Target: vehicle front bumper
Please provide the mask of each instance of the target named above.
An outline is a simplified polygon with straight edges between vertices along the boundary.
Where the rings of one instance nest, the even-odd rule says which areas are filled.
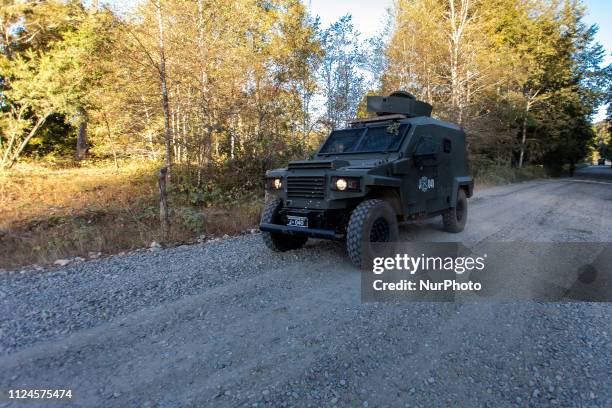
[[[275,233],[280,233],[292,235],[305,235],[310,237],[327,239],[334,240],[340,240],[345,237],[333,230],[310,228],[292,226],[282,225],[267,223],[261,223],[259,227],[261,231]]]

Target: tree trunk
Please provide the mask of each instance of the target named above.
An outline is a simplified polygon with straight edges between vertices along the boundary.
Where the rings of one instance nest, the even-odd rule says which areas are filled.
[[[145,100],[144,95],[141,95],[141,99],[143,104],[146,122],[147,130],[147,137],[150,149],[151,149],[150,155],[150,159],[155,160],[156,158],[155,148],[153,139],[153,135],[151,129],[151,120],[148,108]]]
[[[165,61],[164,30],[162,12],[161,0],[157,0],[156,3],[159,34],[159,50],[160,54],[159,71],[161,89],[162,99],[162,105],[164,116],[165,144],[165,163],[168,170],[171,168],[172,160],[172,148],[171,144],[172,138],[172,133],[170,127],[170,116],[168,92],[167,83]]]
[[[87,147],[88,142],[87,138],[88,118],[87,113],[83,110],[79,108],[78,116],[79,114],[79,126],[77,135],[76,154],[76,159],[79,161],[84,159],[87,153],[88,148]]]
[[[159,170],[158,177],[158,182],[160,197],[160,225],[161,237],[160,239],[162,243],[167,242],[169,238],[170,228],[170,224],[168,207],[166,189],[166,181],[167,177],[168,169],[167,167],[163,167]]]
[[[110,127],[106,114],[104,114],[104,120],[107,130],[107,135],[111,146],[114,162],[115,169],[117,172],[119,168],[118,164],[116,147],[112,137],[112,133]]]
[[[187,114],[183,113],[182,118],[182,138],[181,143],[182,147],[182,151],[181,153],[183,162],[189,164],[189,160],[188,137],[188,122],[189,118],[188,118]]]
[[[451,95],[451,105],[454,111],[456,120],[461,124],[463,119],[463,104],[460,100],[462,99],[461,90],[461,83],[460,79],[462,68],[460,59],[463,47],[463,34],[468,22],[468,13],[470,6],[469,0],[461,0],[459,11],[455,6],[455,0],[449,0],[449,20],[450,25],[449,42],[450,75]]]
[[[13,148],[15,142],[18,136],[17,135],[17,131],[13,130],[11,133],[11,137],[7,146],[4,151],[3,158],[2,156],[2,160],[0,163],[0,168],[7,168],[8,166],[10,154]]]
[[[523,119],[522,128],[522,132],[520,151],[519,157],[518,168],[522,168],[524,160],[525,147],[527,130],[527,110]]]
[[[51,113],[46,113],[38,119],[36,123],[24,140],[22,142],[19,147],[7,163],[2,163],[4,168],[8,169],[12,168],[15,163],[30,140],[36,133],[45,122],[50,114]]]
[[[528,116],[531,106],[531,100],[529,96],[527,96],[527,101],[525,107],[524,116],[522,125],[521,136],[521,142],[519,158],[518,169],[523,167],[525,151],[526,144],[527,128],[527,124]]]

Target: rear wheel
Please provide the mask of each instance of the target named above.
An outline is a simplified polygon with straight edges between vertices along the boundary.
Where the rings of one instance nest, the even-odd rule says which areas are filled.
[[[347,237],[346,242],[348,255],[355,266],[362,268],[372,266],[372,262],[378,251],[375,243],[393,242],[397,240],[399,232],[397,217],[392,207],[388,202],[378,199],[374,199],[365,201],[358,205],[352,212],[347,230]]]
[[[304,235],[293,235],[278,233],[262,232],[262,236],[265,244],[270,249],[277,252],[284,252],[290,250],[301,248],[307,241],[308,237]],[[282,200],[276,199],[267,203],[262,214],[261,221],[263,223],[279,224],[280,218],[278,212],[282,206]]]
[[[467,220],[467,208],[467,197],[464,189],[459,188],[457,195],[457,201],[455,207],[451,208],[447,212],[443,214],[443,219],[444,229],[448,232],[457,233],[463,231]]]

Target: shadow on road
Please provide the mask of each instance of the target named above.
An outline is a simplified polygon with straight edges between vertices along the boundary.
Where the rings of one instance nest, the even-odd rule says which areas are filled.
[[[590,166],[577,170],[575,174],[574,178],[582,179],[603,180],[612,182],[612,166],[607,166],[600,165],[598,166]]]

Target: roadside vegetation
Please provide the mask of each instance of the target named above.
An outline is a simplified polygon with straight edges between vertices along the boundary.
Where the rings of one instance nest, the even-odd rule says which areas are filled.
[[[503,164],[493,164],[486,167],[478,168],[474,169],[473,174],[475,180],[475,184],[477,189],[485,188],[491,186],[507,184],[550,177],[542,166],[530,165],[523,166],[522,168],[513,168]]]
[[[29,264],[48,264],[57,260],[77,257],[90,258],[149,246],[154,242],[160,243],[159,218],[159,196],[156,177],[157,167],[154,163],[123,163],[117,171],[112,163],[98,163],[70,168],[48,168],[30,164],[18,164],[12,173],[0,173],[0,268],[11,268]],[[174,245],[223,236],[243,233],[256,226],[262,204],[261,194],[200,193],[184,189],[179,182],[170,183],[168,189],[171,223],[169,242]]]
[[[133,7],[119,12],[92,2],[48,0],[28,1],[4,0],[0,17],[0,268],[76,256],[123,251],[160,242],[158,172],[161,166],[169,167],[168,194],[172,228],[166,244],[191,241],[203,235],[212,236],[237,233],[255,227],[263,199],[262,182],[264,171],[309,156],[332,129],[344,126],[349,118],[367,116],[364,96],[402,89],[433,105],[435,117],[457,123],[466,129],[472,171],[479,186],[568,174],[583,160],[611,154],[610,124],[612,117],[594,127],[590,118],[600,104],[610,102],[612,67],[601,66],[605,50],[593,40],[597,27],[584,24],[585,6],[579,1],[546,0],[398,1],[379,35],[369,39],[359,35],[348,14],[326,28],[297,0],[199,0],[195,1],[155,0],[135,2]]]

